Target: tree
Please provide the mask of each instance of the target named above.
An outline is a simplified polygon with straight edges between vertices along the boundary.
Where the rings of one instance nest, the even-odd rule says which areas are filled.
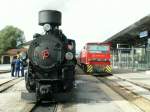
[[[18,28],[17,28],[13,26],[6,26],[5,28],[0,31],[0,54],[1,54],[7,50],[13,48],[17,48],[17,44],[21,44],[25,42],[24,32]]]

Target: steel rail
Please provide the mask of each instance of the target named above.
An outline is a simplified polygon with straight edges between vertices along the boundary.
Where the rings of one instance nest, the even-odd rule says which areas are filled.
[[[23,80],[23,78],[16,78],[5,82],[1,84],[0,85],[0,93],[4,92],[5,91],[16,84],[17,83]]]
[[[63,109],[61,108],[63,107],[62,104],[56,104],[58,103],[54,104],[49,104],[49,106],[42,106],[44,107],[40,106],[43,104],[39,105],[41,104],[31,103],[29,103],[25,105],[25,109],[24,107],[20,112],[42,112],[40,111],[47,112],[62,112]]]
[[[15,78],[13,79],[11,79],[2,83],[0,83],[0,87],[1,86],[11,81],[17,79]]]
[[[140,87],[150,91],[150,86],[142,83],[138,83],[131,81],[130,81],[126,79],[121,78],[117,76],[114,76],[117,78],[123,81],[125,81],[133,84]]]
[[[123,97],[128,101],[135,105],[145,112],[150,112],[150,105],[149,107],[150,103],[150,100],[147,99],[142,96],[140,96],[134,92],[121,85],[117,83],[116,82],[116,81],[109,79],[105,77],[99,77],[101,78],[96,78],[101,81],[108,86],[117,93]]]

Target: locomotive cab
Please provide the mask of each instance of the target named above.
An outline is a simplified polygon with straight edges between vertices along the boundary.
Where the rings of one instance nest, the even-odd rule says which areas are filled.
[[[59,11],[51,10],[44,10],[39,12],[39,25],[42,25],[44,29],[45,33],[44,35],[38,34],[34,35],[34,39],[31,44],[28,51],[29,62],[28,67],[28,71],[26,75],[25,76],[26,87],[29,92],[35,92],[38,101],[41,100],[49,98],[56,93],[63,92],[61,91],[67,90],[67,91],[72,89],[74,85],[75,67],[76,63],[75,54],[75,41],[71,39],[67,39],[67,38],[59,29],[59,25],[61,25],[61,14]]]

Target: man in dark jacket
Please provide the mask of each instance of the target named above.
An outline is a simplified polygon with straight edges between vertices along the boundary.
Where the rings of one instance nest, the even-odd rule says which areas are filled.
[[[19,77],[20,67],[20,65],[21,63],[19,58],[17,58],[15,62],[15,76],[18,77]]]
[[[13,59],[11,63],[11,76],[14,77],[15,67],[15,65],[16,57],[13,57]]]

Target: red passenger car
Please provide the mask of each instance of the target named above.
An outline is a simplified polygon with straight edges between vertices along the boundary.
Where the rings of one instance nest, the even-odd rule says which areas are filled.
[[[110,43],[87,43],[84,47],[80,53],[78,60],[78,62],[81,66],[87,73],[98,72],[104,72],[111,73],[112,70],[111,65],[110,58],[111,60],[110,47]]]

